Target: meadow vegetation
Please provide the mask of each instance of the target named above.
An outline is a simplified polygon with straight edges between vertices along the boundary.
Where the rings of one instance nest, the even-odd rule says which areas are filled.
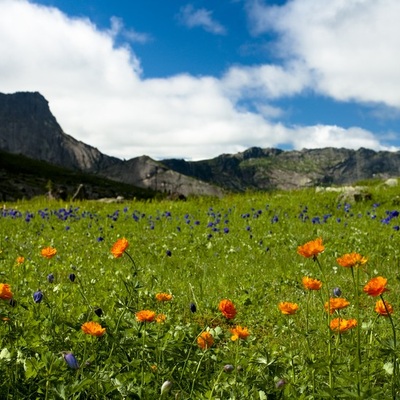
[[[92,201],[69,203],[38,199],[5,205],[0,215],[0,399],[312,399],[333,398],[396,399],[400,394],[398,333],[399,291],[399,190],[376,185],[370,187],[372,199],[357,204],[338,199],[338,193],[316,193],[312,190],[232,195],[222,199],[203,197],[181,201],[127,201],[122,204],[105,204]]]

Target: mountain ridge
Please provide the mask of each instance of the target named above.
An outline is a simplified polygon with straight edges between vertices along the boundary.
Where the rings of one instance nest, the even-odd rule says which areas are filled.
[[[222,154],[212,159],[196,161],[188,161],[181,159],[154,160],[147,156],[134,157],[128,160],[123,160],[103,154],[96,148],[77,140],[64,132],[51,112],[47,100],[38,92],[18,92],[13,94],[0,94],[0,150],[13,154],[21,154],[30,158],[43,161],[72,170],[91,174],[117,182],[168,194],[223,196],[226,192],[237,192],[281,189],[285,190],[305,187],[337,185],[347,185],[362,180],[374,178],[387,178],[400,176],[400,152],[377,151],[361,148],[357,150],[334,148],[292,150],[286,151],[274,148],[251,147],[242,152],[234,154]]]

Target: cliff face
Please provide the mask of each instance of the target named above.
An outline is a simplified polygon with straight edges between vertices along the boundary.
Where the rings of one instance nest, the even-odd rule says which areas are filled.
[[[98,170],[120,162],[117,158],[109,157],[104,155],[94,147],[85,144],[64,133],[62,129],[51,112],[47,100],[39,93],[20,92],[13,94],[0,94],[0,149],[15,154],[21,154],[31,158],[45,161],[68,168],[94,172]]]

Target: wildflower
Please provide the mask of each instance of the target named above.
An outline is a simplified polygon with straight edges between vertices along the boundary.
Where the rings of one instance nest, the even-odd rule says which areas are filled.
[[[129,244],[127,240],[128,239],[122,238],[115,242],[111,249],[111,253],[113,254],[115,258],[117,258],[121,257],[127,248],[128,248]]]
[[[161,395],[162,395],[170,390],[172,386],[172,382],[168,380],[164,382],[161,387]]]
[[[352,253],[346,254],[341,257],[337,258],[337,260],[336,260],[339,265],[343,267],[350,268],[364,265],[367,261],[367,258],[360,255],[360,254],[356,253]]]
[[[103,310],[99,307],[95,307],[94,312],[98,317],[101,317],[103,313]]]
[[[10,285],[1,283],[0,286],[0,299],[5,300],[9,300],[13,297],[13,293],[11,292]]]
[[[195,303],[190,303],[190,306],[189,307],[191,312],[194,313],[197,311],[197,307],[196,307]]]
[[[393,308],[391,304],[387,302],[385,302],[381,299],[376,302],[375,308],[374,311],[383,316],[388,316],[388,315],[393,313]]]
[[[232,334],[231,339],[232,341],[236,341],[238,339],[246,339],[250,334],[250,333],[246,327],[242,327],[239,325],[234,328],[230,329],[230,330]]]
[[[340,297],[342,293],[341,289],[338,287],[337,287],[333,289],[333,295],[336,297]]]
[[[159,314],[155,317],[155,321],[158,323],[161,323],[165,322],[166,318],[166,315],[165,315],[161,313]]]
[[[320,280],[311,278],[309,277],[303,277],[302,279],[303,287],[304,285],[305,289],[312,290],[320,290],[322,286],[322,282]]]
[[[35,303],[39,303],[41,302],[43,298],[43,294],[41,290],[39,289],[38,291],[34,292],[33,297]]]
[[[49,283],[53,283],[55,278],[53,273],[51,273],[47,275],[47,280]]]
[[[56,248],[50,247],[51,246],[44,248],[41,251],[41,255],[45,258],[50,259],[54,257],[57,253],[57,252]]]
[[[139,322],[153,322],[156,316],[156,314],[154,311],[148,310],[140,310],[142,311],[138,311],[135,315],[136,315],[136,320]]]
[[[24,257],[20,256],[18,258],[17,256],[16,262],[17,264],[21,264],[24,263],[25,259]]]
[[[233,319],[235,316],[237,312],[235,307],[233,303],[229,300],[227,299],[223,299],[225,300],[221,300],[218,307],[222,314],[228,319]]]
[[[83,333],[93,336],[100,337],[104,335],[106,331],[106,328],[103,328],[99,323],[92,321],[91,321],[84,323],[81,327]]]
[[[70,281],[73,282],[75,281],[76,275],[74,273],[70,273],[69,276],[68,275]]]
[[[169,301],[171,300],[173,296],[171,294],[162,292],[164,293],[157,293],[155,296],[158,301],[163,302]]]
[[[343,309],[350,305],[350,302],[343,298],[330,298],[329,302],[329,306],[327,301],[324,306],[324,307],[327,312],[328,312],[328,307],[329,309],[330,314],[333,314],[335,310]]]
[[[387,279],[380,276],[377,277],[373,278],[367,283],[363,289],[363,291],[369,295],[374,297],[379,296],[385,292],[389,290],[385,287],[387,283]]]
[[[277,389],[283,389],[286,384],[287,383],[285,379],[281,379],[277,381],[275,385]]]
[[[310,257],[316,258],[318,254],[322,253],[325,249],[323,244],[322,242],[322,238],[318,238],[316,239],[308,242],[301,246],[298,246],[297,251],[297,253],[307,258],[312,258]]]
[[[198,337],[197,339],[197,343],[200,348],[204,350],[205,349],[207,349],[213,345],[214,341],[212,334],[206,331],[203,331]]]
[[[167,256],[170,257],[172,256],[172,252],[169,250],[167,250],[166,253]]]
[[[72,352],[68,352],[63,355],[64,359],[70,368],[74,369],[78,369],[79,367],[79,365],[75,357]]]
[[[298,304],[289,302],[280,302],[278,306],[279,310],[283,313],[282,314],[288,315],[292,315],[296,313],[299,307]]]
[[[235,367],[231,364],[226,364],[228,365],[225,365],[223,369],[225,371],[223,372],[229,373],[233,372],[234,368]]]
[[[357,320],[353,319],[345,320],[347,319],[341,318],[336,318],[330,321],[330,328],[331,330],[339,333],[343,333],[357,326]]]

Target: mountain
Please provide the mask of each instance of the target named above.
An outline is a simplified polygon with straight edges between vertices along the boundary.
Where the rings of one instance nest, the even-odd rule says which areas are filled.
[[[253,147],[243,152],[231,155],[223,154],[213,159],[194,162],[172,159],[161,161],[164,165],[180,173],[220,185],[226,189],[237,192],[248,190],[254,190],[293,189],[301,187],[305,187],[352,184],[357,181],[375,178],[383,179],[400,176],[400,152],[375,151],[362,148],[358,150],[353,150],[341,148],[305,149],[298,151],[284,151],[277,149],[264,149]]]
[[[186,196],[194,194],[201,194],[219,196],[223,195],[223,190],[209,183],[202,182],[191,177],[183,176],[177,172],[170,170],[158,162],[144,156],[125,161],[103,154],[97,149],[75,139],[64,132],[51,112],[47,100],[38,92],[20,92],[12,94],[0,94],[0,150],[13,154],[17,154],[73,170],[91,174],[141,188],[154,190],[172,194],[179,190],[179,194]]]
[[[359,181],[374,178],[400,177],[400,152],[388,152],[365,149],[353,150],[341,148],[305,149],[298,151],[285,151],[278,149],[252,147],[243,152],[235,154],[223,154],[210,160],[190,161],[171,159],[156,161],[144,155],[125,161],[105,155],[95,148],[75,139],[64,132],[51,112],[47,100],[38,92],[20,92],[12,94],[0,94],[0,151],[0,161],[5,159],[7,154],[21,157],[19,162],[28,165],[27,157],[31,160],[37,160],[49,166],[36,171],[49,171],[51,165],[66,168],[69,172],[64,172],[64,179],[77,184],[76,178],[86,180],[90,176],[105,179],[110,193],[116,195],[127,187],[147,189],[172,195],[202,195],[221,196],[228,192],[235,192],[282,189],[293,189],[303,187],[338,185],[347,185]],[[0,187],[0,200],[2,189],[11,173],[17,169],[15,164],[12,170],[6,162],[0,163],[0,175],[3,179],[3,183]],[[98,183],[90,198],[98,198],[100,189]],[[42,179],[48,179],[46,173],[42,172]],[[28,172],[33,175],[37,166]],[[18,181],[18,176],[13,176],[14,181]],[[30,192],[39,192],[31,187]],[[71,174],[75,176],[75,180],[71,180]]]

